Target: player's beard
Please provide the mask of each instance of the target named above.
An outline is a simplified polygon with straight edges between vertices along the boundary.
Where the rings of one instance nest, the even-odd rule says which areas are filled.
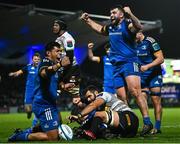
[[[117,26],[119,23],[120,19],[117,17],[116,17],[112,20],[111,21],[111,25],[113,26]]]

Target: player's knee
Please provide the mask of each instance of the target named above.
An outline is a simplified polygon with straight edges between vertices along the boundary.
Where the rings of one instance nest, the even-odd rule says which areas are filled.
[[[141,95],[141,92],[138,88],[134,87],[135,88],[130,88],[129,91],[130,95],[136,97],[136,98]]]

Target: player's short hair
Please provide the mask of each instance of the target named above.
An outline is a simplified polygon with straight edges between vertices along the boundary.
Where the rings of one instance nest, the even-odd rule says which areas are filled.
[[[52,42],[47,43],[45,47],[45,54],[46,56],[46,52],[49,51],[53,50],[55,46],[56,47],[60,48],[62,46],[57,42],[52,41]]]
[[[92,92],[96,91],[100,92],[100,89],[97,87],[93,85],[90,85],[88,86],[84,89],[82,94],[83,94],[84,97],[85,95],[87,92],[87,91],[91,91]]]
[[[116,9],[117,8],[125,14],[125,12],[122,5],[118,4],[119,5],[115,5],[110,8],[110,10]]]
[[[42,56],[37,52],[35,53],[34,54],[32,57],[36,56],[40,58]]]
[[[63,20],[59,20],[58,19],[54,20],[54,23],[57,23],[60,27],[61,30],[67,30],[67,25]]]

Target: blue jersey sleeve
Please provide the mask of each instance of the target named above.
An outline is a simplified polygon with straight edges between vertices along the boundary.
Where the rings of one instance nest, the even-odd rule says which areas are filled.
[[[28,65],[24,66],[21,70],[24,72],[22,73],[27,73],[28,71]]]
[[[102,30],[101,30],[103,34],[108,35],[109,34],[109,30],[108,30],[110,25],[107,25],[103,26]]]
[[[39,67],[38,73],[40,73],[43,69],[48,67],[53,65],[52,64],[52,63],[49,59],[45,58],[44,58],[40,64]]]
[[[156,41],[156,40],[151,37],[147,37],[147,39],[149,42],[151,46],[151,51],[154,53],[160,50],[161,50],[159,45]]]

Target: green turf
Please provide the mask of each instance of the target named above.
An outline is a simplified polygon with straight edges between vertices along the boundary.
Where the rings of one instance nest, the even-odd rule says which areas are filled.
[[[157,135],[153,136],[147,136],[143,138],[143,137],[138,136],[134,138],[130,138],[126,139],[126,138],[117,139],[115,138],[110,140],[98,139],[100,140],[90,141],[81,139],[76,140],[68,141],[68,143],[179,143],[180,141],[180,108],[164,108],[163,113],[162,130],[162,134]],[[31,124],[31,120],[26,119],[26,115],[24,113],[22,114],[0,114],[0,142],[7,142],[7,140],[8,136],[12,133],[14,128],[26,128],[30,126]],[[142,126],[142,118],[141,118],[139,110],[135,110],[135,112],[139,115],[140,121],[140,126],[139,131],[141,130]],[[67,112],[63,112],[63,120],[66,124],[66,121],[65,117],[67,117],[69,113]],[[154,121],[153,112],[152,108],[150,111],[150,116],[151,114],[152,121]],[[72,127],[77,124],[70,124],[71,128]],[[60,142],[61,142],[65,143],[66,141],[61,140]]]

